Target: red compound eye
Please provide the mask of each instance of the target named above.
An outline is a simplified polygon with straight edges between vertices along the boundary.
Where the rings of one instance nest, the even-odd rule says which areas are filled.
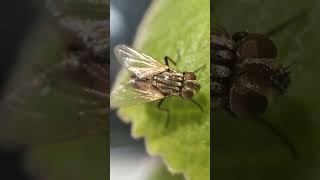
[[[182,92],[182,97],[187,98],[192,98],[194,94],[191,90],[189,90],[183,89]]]
[[[237,86],[233,86],[231,89],[230,94],[230,107],[233,113],[234,112],[238,117],[242,118],[246,118],[257,117],[264,113],[266,109],[268,104],[268,100],[267,99],[264,95],[256,93],[256,92],[247,88]]]
[[[195,74],[191,72],[189,72],[184,75],[185,80],[196,80],[197,78]]]
[[[267,37],[265,35],[252,33],[253,34],[249,34],[240,42],[238,50],[241,59],[252,58],[275,58],[277,55],[277,51],[276,47],[272,41]]]

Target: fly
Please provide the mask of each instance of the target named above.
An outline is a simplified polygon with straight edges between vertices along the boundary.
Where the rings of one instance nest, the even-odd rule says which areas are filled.
[[[302,13],[289,19],[284,23],[265,34],[253,33],[242,31],[231,34],[226,31],[222,26],[213,26],[210,37],[212,66],[211,77],[211,110],[224,110],[236,117],[240,119],[256,119],[276,135],[277,135],[296,158],[298,154],[295,147],[284,134],[270,123],[264,120],[261,116],[266,110],[269,103],[268,98],[271,93],[282,95],[286,93],[290,80],[289,73],[289,66],[286,67],[276,61],[277,53],[277,49],[274,43],[269,37],[280,31],[285,27],[304,14]]]
[[[114,49],[115,56],[119,61],[129,72],[131,76],[130,80],[116,88],[111,94],[111,107],[123,107],[128,106],[160,100],[158,104],[158,109],[167,112],[167,118],[166,125],[168,127],[170,110],[162,107],[162,105],[167,96],[178,96],[191,101],[202,111],[204,110],[199,103],[192,98],[196,92],[200,90],[201,87],[197,80],[196,73],[205,66],[202,66],[192,72],[187,71],[183,72],[179,72],[169,68],[169,61],[174,64],[177,64],[170,57],[166,56],[164,57],[165,65],[159,62],[153,58],[139,51],[125,45],[117,45]]]

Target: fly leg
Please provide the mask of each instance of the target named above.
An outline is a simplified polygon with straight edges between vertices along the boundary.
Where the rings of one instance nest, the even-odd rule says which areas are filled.
[[[169,61],[176,66],[178,62],[179,62],[181,58],[179,57],[181,57],[180,53],[179,49],[177,54],[178,54],[177,60],[175,61],[171,58],[169,56],[165,56],[164,59],[165,63],[169,68]]]
[[[201,66],[195,70],[194,69],[193,73],[197,73],[198,72],[206,67],[207,66],[203,65]]]
[[[191,98],[189,100],[195,104],[200,110],[201,112],[205,112],[204,111],[202,107],[198,102]]]
[[[299,154],[295,146],[290,140],[283,132],[278,129],[271,123],[262,118],[259,118],[258,121],[259,122],[266,128],[279,138],[280,141],[287,147],[289,151],[292,155],[294,159],[299,159]]]
[[[165,56],[164,59],[165,63],[169,68],[169,60],[172,64],[176,65],[176,62],[168,56]]]
[[[158,106],[157,106],[159,110],[164,111],[167,113],[167,117],[165,127],[168,127],[170,119],[169,120],[170,116],[170,112],[169,109],[168,109],[161,107],[162,103],[164,102],[165,98],[163,99],[161,99],[158,104]]]
[[[109,109],[107,108],[100,108],[98,109],[94,109],[82,111],[78,112],[78,119],[82,121],[87,121],[89,118],[92,122],[93,130],[93,132],[96,128],[97,130],[102,128],[108,126],[108,121],[106,120]]]
[[[306,15],[306,12],[303,11],[290,18],[286,21],[280,24],[269,31],[270,32],[265,33],[266,37],[267,35],[268,37],[273,36],[277,34],[293,23],[299,19],[300,18],[301,18]]]
[[[109,111],[108,108],[100,108],[98,109],[94,109],[83,111],[82,111],[78,113],[79,117],[85,117],[89,118],[88,117],[100,119],[104,119],[104,121]]]

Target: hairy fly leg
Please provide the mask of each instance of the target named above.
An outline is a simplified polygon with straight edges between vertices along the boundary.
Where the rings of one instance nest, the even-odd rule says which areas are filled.
[[[290,71],[288,71],[289,66],[284,68],[280,66],[280,67],[276,69],[271,77],[271,83],[273,87],[279,95],[285,94],[289,85],[290,81]]]
[[[300,155],[295,146],[292,142],[281,130],[277,128],[270,122],[269,122],[262,118],[259,118],[257,122],[262,123],[260,124],[266,128],[266,129],[279,138],[280,141],[286,146],[288,150],[291,154],[294,159],[299,159],[300,157]]]
[[[284,22],[283,22],[270,30],[264,34],[267,36],[270,37],[275,35],[279,33],[292,24],[301,18],[305,17],[308,14],[304,11],[302,11],[288,19]]]
[[[190,98],[189,100],[195,104],[200,110],[202,112],[204,112],[204,110],[202,106],[196,101],[194,99]]]
[[[168,56],[165,56],[164,59],[165,63],[169,68],[169,60],[172,64],[176,65],[176,63],[173,59]]]
[[[170,119],[170,110],[166,108],[164,108],[161,106],[163,103],[165,99],[166,98],[162,99],[161,99],[158,104],[158,106],[157,106],[159,110],[164,111],[167,113],[167,119],[166,120],[165,127],[168,127]]]

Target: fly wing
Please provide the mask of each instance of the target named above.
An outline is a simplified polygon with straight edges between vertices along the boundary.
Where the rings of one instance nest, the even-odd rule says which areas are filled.
[[[153,101],[164,98],[164,95],[149,83],[137,80],[138,79],[133,79],[115,89],[111,94],[111,107],[122,107],[139,104]]]
[[[153,58],[139,51],[122,44],[121,45],[117,45],[114,49],[114,51],[115,55],[121,64],[128,69],[129,72],[133,74],[140,79],[152,76],[160,73],[168,69],[169,69],[169,67],[159,62]]]

